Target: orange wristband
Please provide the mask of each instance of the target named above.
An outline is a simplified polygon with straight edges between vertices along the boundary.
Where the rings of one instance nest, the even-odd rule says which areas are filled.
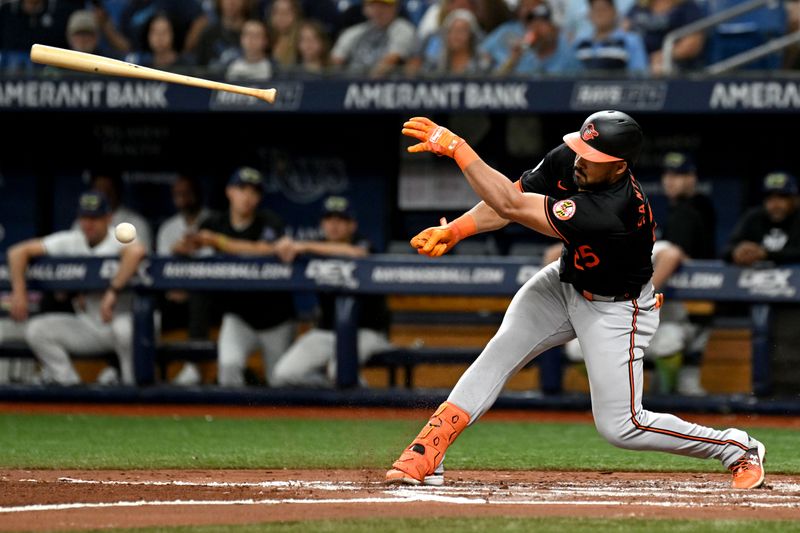
[[[465,170],[471,163],[480,158],[474,150],[465,142],[454,151],[454,158],[456,162],[462,170]]]
[[[471,214],[465,214],[450,222],[449,226],[452,230],[455,237],[459,241],[477,233],[477,226],[475,220]]]

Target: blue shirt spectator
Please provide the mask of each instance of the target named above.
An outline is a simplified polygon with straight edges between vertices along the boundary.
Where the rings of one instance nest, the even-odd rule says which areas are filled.
[[[649,57],[651,72],[659,75],[663,70],[663,59],[662,50],[664,38],[672,31],[702,18],[705,14],[703,9],[693,0],[651,0],[640,2],[633,6],[627,15],[625,25],[628,30],[638,32],[642,37]],[[699,32],[687,36],[677,41],[673,50],[673,63],[681,70],[691,70],[702,66],[703,60],[702,55],[705,39],[703,32]]]
[[[618,21],[614,0],[588,0],[591,7],[589,15],[592,25],[592,33],[577,39],[574,45],[575,56],[585,70],[608,71],[626,71],[630,73],[647,73],[649,64],[642,40],[638,34],[625,31],[617,27]]]
[[[593,27],[590,18],[589,12],[591,1],[577,0],[549,0],[549,3],[554,13],[554,18],[559,25],[566,38],[572,43],[578,39],[589,36],[593,31]],[[617,12],[623,14],[627,13],[634,4],[636,0],[615,0],[615,5]]]
[[[542,3],[527,14],[526,21],[526,31],[521,40],[512,45],[510,52],[506,61],[496,69],[497,73],[514,75],[561,74],[574,72],[580,69],[580,65],[575,57],[571,46],[552,18],[553,13],[547,3]]]
[[[478,52],[478,46],[483,35],[476,18],[472,12],[462,9],[456,9],[447,15],[438,34],[439,38],[438,54],[425,59],[423,70],[424,74],[443,76],[471,76],[483,74],[489,71],[489,66]]]
[[[512,48],[523,39],[526,32],[526,20],[529,13],[533,9],[539,4],[539,0],[521,0],[516,11],[516,18],[503,23],[489,33],[480,46],[481,53],[487,55],[493,64],[502,65],[508,61]]]

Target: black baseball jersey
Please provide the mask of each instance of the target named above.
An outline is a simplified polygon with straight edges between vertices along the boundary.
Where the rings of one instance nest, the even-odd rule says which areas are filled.
[[[520,179],[519,185],[523,191],[546,195],[546,214],[550,225],[565,245],[560,264],[560,279],[579,290],[601,295],[628,298],[636,297],[653,275],[651,259],[655,225],[648,199],[630,172],[620,180],[606,186],[589,190],[580,190],[573,179],[575,154],[567,145],[563,144],[547,154],[537,167],[524,173]]]
[[[214,300],[220,311],[234,313],[256,330],[261,330],[273,327],[295,317],[294,299],[290,291],[272,291],[263,293],[247,291],[245,292],[216,293]],[[236,228],[231,225],[229,212],[212,215],[201,224],[200,228],[217,232],[232,238],[253,241],[274,241],[284,235],[284,225],[278,214],[265,210],[256,214],[252,223],[243,228]]]

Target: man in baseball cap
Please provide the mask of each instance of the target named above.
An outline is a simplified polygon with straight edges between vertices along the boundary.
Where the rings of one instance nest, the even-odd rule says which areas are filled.
[[[764,198],[762,204],[747,211],[732,232],[725,255],[726,259],[738,265],[749,266],[759,261],[769,261],[780,264],[800,262],[800,211],[798,211],[798,182],[794,176],[785,172],[772,172],[765,176],[762,187]]]
[[[87,10],[78,10],[71,14],[66,27],[66,36],[70,48],[74,50],[86,53],[97,53],[100,33],[98,22],[93,11]]]
[[[236,187],[251,186],[263,194],[264,182],[263,173],[252,167],[244,166],[235,170],[229,179],[228,184],[230,186],[238,186]]]
[[[334,217],[351,220],[355,220],[355,214],[351,207],[348,198],[341,196],[330,196],[323,202],[323,209],[321,218]]]
[[[78,204],[78,217],[102,217],[111,213],[110,205],[104,194],[98,191],[87,191],[80,196]]]
[[[792,175],[785,172],[773,172],[764,177],[763,190],[766,196],[774,194],[786,196],[794,196],[798,194],[798,186],[797,179]]]

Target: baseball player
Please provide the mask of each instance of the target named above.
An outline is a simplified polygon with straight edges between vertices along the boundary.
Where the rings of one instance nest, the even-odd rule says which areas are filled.
[[[534,169],[526,171],[515,184],[485,163],[461,137],[425,118],[413,118],[404,124],[403,134],[421,141],[407,149],[411,152],[427,151],[454,158],[482,202],[452,222],[425,229],[410,241],[419,253],[435,258],[451,250],[459,241],[473,234],[502,228],[513,221],[564,242],[564,250],[559,261],[547,265],[522,286],[512,300],[498,332],[458,382],[447,399],[387,473],[387,482],[440,483],[445,452],[461,432],[490,408],[508,379],[540,353],[577,337],[584,348],[594,420],[599,433],[615,446],[635,450],[657,450],[683,455],[720,460],[733,473],[732,487],[747,489],[763,485],[765,446],[740,429],[718,430],[690,423],[671,415],[642,409],[643,354],[659,322],[657,296],[653,289],[651,256],[655,225],[648,200],[630,171],[641,150],[643,136],[639,124],[620,111],[600,111],[588,117],[579,131],[563,136],[564,143],[549,152]]]
[[[298,338],[278,361],[273,377],[275,386],[292,386],[330,388],[335,383],[336,367],[335,347],[336,343],[335,324],[335,293],[321,290],[317,295],[319,313],[315,325]],[[371,243],[357,232],[358,225],[355,213],[346,197],[330,195],[325,201],[320,223],[324,239],[317,241],[298,241],[285,237],[276,244],[276,253],[285,262],[291,262],[300,254],[345,258],[350,257],[366,257],[371,251]],[[358,298],[357,328],[357,348],[359,363],[364,364],[374,353],[391,347],[386,334],[389,318],[384,295],[364,295]]]
[[[134,384],[132,345],[131,295],[122,293],[128,281],[133,277],[146,253],[145,248],[137,242],[125,245],[116,240],[110,227],[112,215],[110,205],[102,193],[90,190],[79,198],[78,220],[79,228],[54,233],[45,237],[28,240],[13,246],[7,253],[12,289],[11,314],[15,320],[22,321],[28,319],[27,296],[25,273],[31,259],[44,255],[59,256],[118,256],[120,260],[119,268],[104,292],[87,293],[74,303],[75,314],[61,313],[45,313],[31,318],[26,329],[26,340],[43,367],[42,377],[44,382],[52,382],[63,385],[74,385],[81,381],[70,360],[69,355],[90,355],[112,350],[118,354],[123,384]]]
[[[256,349],[261,349],[268,384],[272,384],[272,375],[278,360],[292,342],[295,329],[295,312],[292,293],[288,291],[271,291],[267,293],[249,292],[222,292],[214,296],[214,302],[223,313],[218,342],[218,384],[225,386],[239,387],[245,385],[245,368],[249,354]],[[277,214],[267,209],[259,210],[264,190],[264,177],[256,168],[240,167],[230,177],[225,191],[229,202],[229,211],[212,215],[201,224],[199,232],[192,238],[197,246],[209,248],[220,254],[240,256],[266,256],[275,254],[275,242],[284,234],[284,223]]]

